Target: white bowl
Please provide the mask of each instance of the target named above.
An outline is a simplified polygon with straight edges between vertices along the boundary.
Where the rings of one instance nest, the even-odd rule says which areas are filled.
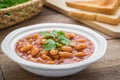
[[[84,69],[90,65],[92,63],[96,61],[102,57],[105,53],[106,51],[107,43],[105,39],[99,34],[95,32],[94,31],[79,25],[66,24],[60,23],[44,23],[46,24],[41,24],[33,25],[26,27],[18,29],[14,31],[7,35],[5,39],[3,41],[1,45],[2,50],[5,54],[6,55],[11,59],[17,63],[23,68],[28,71],[36,74],[44,76],[55,77],[66,76],[71,75],[80,71]],[[75,33],[83,36],[88,38],[88,39],[92,41],[95,47],[94,53],[88,58],[80,62],[70,64],[56,65],[52,65],[36,63],[25,60],[18,56],[15,51],[15,45],[18,40],[23,37],[27,35],[35,32],[45,31],[47,30],[61,30]]]

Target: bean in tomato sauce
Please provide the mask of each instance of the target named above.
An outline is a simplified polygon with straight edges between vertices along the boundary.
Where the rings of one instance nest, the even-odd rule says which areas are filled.
[[[36,33],[30,34],[22,38],[16,42],[16,53],[22,58],[29,61],[38,63],[47,64],[67,64],[72,63],[79,62],[91,56],[94,51],[94,46],[92,42],[88,39],[84,37],[74,33],[62,31],[51,30],[53,31],[36,32],[38,33]]]

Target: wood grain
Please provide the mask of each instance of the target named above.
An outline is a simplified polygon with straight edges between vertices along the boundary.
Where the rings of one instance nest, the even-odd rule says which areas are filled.
[[[1,65],[0,67],[0,80],[3,80],[3,74],[2,76]]]
[[[82,80],[120,80],[120,57],[118,56],[120,51],[120,45],[116,45],[120,42],[119,38],[118,40],[108,40],[108,46],[107,51],[104,57],[102,58],[98,61],[89,66],[87,69],[83,70],[83,71],[71,76],[59,78],[48,78],[35,75],[24,70],[17,64],[12,61],[7,57],[3,54],[0,54],[0,62],[2,66],[1,66],[2,68],[3,73],[4,71],[5,79],[8,80],[49,80],[47,79],[52,80],[67,80],[65,79],[70,80],[79,80],[77,79]],[[12,71],[12,75],[11,73]],[[113,53],[114,52],[116,53]]]
[[[88,25],[93,28],[107,34],[112,36],[115,37],[120,37],[120,24],[116,25],[112,25],[100,22],[96,21],[89,21],[76,18],[72,17],[72,18],[81,22],[87,25]],[[70,8],[66,6],[65,1],[67,0],[58,0],[52,1],[54,0],[46,0],[46,6],[50,7],[51,8],[64,14],[70,17],[71,17],[69,14],[70,11],[73,11],[73,8]]]
[[[120,43],[120,39],[116,39],[114,40],[109,40],[107,41],[108,43],[107,51],[105,55],[103,55],[105,56],[101,58],[98,62],[94,63],[92,68],[100,68],[104,67],[117,66],[119,65],[120,67],[120,56],[118,56],[120,53],[120,45],[117,44]]]
[[[56,11],[52,11],[54,10],[49,9],[46,7],[44,7],[42,13],[38,14],[41,16],[51,15],[59,13]]]

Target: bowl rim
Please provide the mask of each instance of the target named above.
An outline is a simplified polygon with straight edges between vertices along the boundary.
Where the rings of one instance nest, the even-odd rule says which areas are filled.
[[[88,65],[98,60],[99,59],[105,54],[107,46],[107,43],[104,37],[101,36],[101,35],[90,29],[82,26],[80,25],[71,24],[57,23],[44,23],[40,24],[37,24],[24,27],[17,29],[8,34],[2,42],[1,44],[1,48],[5,55],[6,55],[15,62],[19,64],[20,65],[28,66],[31,67],[39,69],[49,70],[53,69],[51,70],[60,70],[76,68],[81,66]],[[31,29],[39,27],[50,26],[56,26],[54,25],[62,26],[71,27],[76,26],[73,28],[85,30],[87,32],[91,34],[99,40],[100,44],[102,44],[101,51],[97,52],[99,53],[100,53],[98,57],[95,57],[95,58],[88,61],[88,59],[86,59],[81,62],[71,63],[71,64],[55,65],[43,64],[32,62],[25,60],[18,56],[16,59],[15,57],[10,55],[9,53],[12,53],[12,51],[8,49],[10,48],[3,45],[7,45],[11,37],[14,37],[12,36],[16,34],[14,33],[19,33],[21,31],[28,30],[26,29]],[[89,59],[91,57],[90,55]],[[7,48],[8,50],[5,49]],[[97,53],[95,54],[98,55]]]

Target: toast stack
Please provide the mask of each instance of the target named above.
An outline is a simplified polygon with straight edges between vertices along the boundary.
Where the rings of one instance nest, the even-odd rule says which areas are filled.
[[[71,8],[73,8],[69,13],[70,16],[73,17],[81,19],[92,20],[94,20],[106,23],[113,24],[118,24],[120,21],[120,7],[119,9],[120,4],[120,0],[67,0],[66,3],[67,6]]]

